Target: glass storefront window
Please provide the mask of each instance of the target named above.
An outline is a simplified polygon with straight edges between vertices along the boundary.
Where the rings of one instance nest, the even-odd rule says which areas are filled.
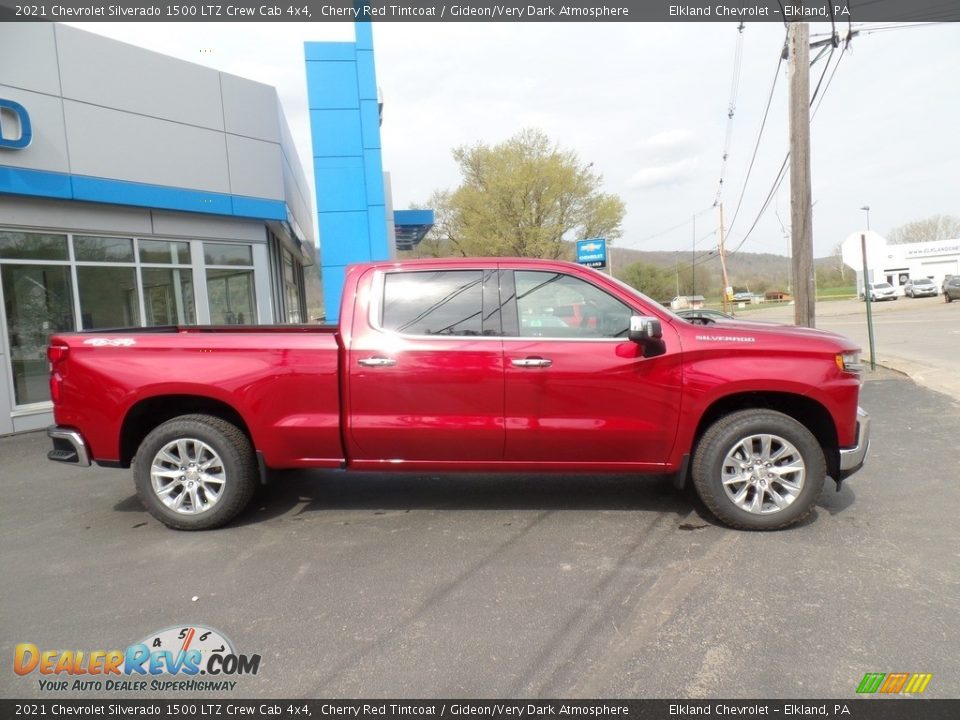
[[[81,311],[81,324],[83,330],[110,328],[131,327],[140,326],[138,294],[134,267],[79,266],[77,270],[77,278]]]
[[[147,326],[191,324],[196,323],[196,316],[191,268],[143,268],[141,272]]]
[[[68,260],[67,239],[65,235],[5,231],[0,233],[0,259],[47,260]]]
[[[73,298],[69,265],[5,264],[0,269],[0,281],[3,289],[4,309],[9,345],[16,405],[25,405],[49,400],[47,346],[50,334],[74,330]]]
[[[257,324],[254,288],[254,271],[238,269],[207,269],[206,276],[211,324]]]
[[[178,241],[139,240],[140,261],[144,263],[165,264],[181,264],[186,265],[190,264],[190,250],[189,243]]]
[[[79,261],[100,262],[119,262],[132,263],[134,259],[132,238],[93,237],[89,236],[74,236],[74,247],[75,259]]]
[[[239,244],[204,243],[205,263],[208,265],[249,266],[253,265],[251,246]]]
[[[303,315],[301,307],[301,294],[300,289],[302,284],[299,280],[302,276],[297,272],[299,268],[295,262],[292,253],[283,249],[283,270],[286,316],[286,322],[291,323],[303,323]]]
[[[295,285],[285,285],[286,299],[287,317],[286,319],[288,323],[299,323],[303,322],[300,307],[300,299],[298,290]]]

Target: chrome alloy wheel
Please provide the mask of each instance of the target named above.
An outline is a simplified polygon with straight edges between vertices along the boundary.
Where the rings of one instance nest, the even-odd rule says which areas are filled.
[[[803,488],[806,472],[803,457],[795,446],[783,438],[772,434],[756,434],[744,438],[735,444],[724,459],[722,467],[722,482],[724,490],[731,501],[742,510],[755,514],[771,514],[783,510],[796,500]]]
[[[180,514],[193,515],[207,511],[218,502],[226,485],[226,475],[222,459],[209,445],[200,440],[191,438],[181,438],[166,444],[155,455],[151,464],[150,475],[152,488],[157,497],[170,509]]]

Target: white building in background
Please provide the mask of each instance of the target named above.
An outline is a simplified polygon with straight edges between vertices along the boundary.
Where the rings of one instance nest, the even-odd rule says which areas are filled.
[[[870,277],[869,282],[888,282],[902,294],[902,288],[912,278],[931,278],[939,287],[946,276],[960,274],[960,239],[898,244],[888,244],[885,238],[874,232],[853,233],[842,242],[841,249],[843,262],[856,271],[858,295],[863,292],[863,257],[861,235],[865,235],[868,270]]]

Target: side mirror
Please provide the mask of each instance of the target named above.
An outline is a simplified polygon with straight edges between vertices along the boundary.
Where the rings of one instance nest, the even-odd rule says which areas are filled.
[[[653,357],[665,353],[666,349],[662,337],[662,327],[659,319],[647,316],[631,316],[630,321],[630,327],[628,335],[629,340],[638,344],[643,348],[643,357]]]

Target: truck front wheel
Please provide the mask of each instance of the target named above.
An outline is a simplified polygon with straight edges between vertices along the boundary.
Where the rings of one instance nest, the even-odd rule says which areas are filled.
[[[698,494],[710,511],[724,523],[735,528],[751,530],[770,530],[783,528],[801,521],[812,512],[822,492],[826,474],[826,467],[823,452],[817,440],[805,426],[787,415],[769,410],[756,409],[737,412],[719,419],[703,435],[694,453],[692,475]]]
[[[226,523],[243,510],[253,496],[257,483],[257,466],[251,443],[243,432],[231,423],[214,416],[196,414],[177,417],[158,426],[145,437],[136,454],[133,471],[138,495],[150,514],[170,528],[185,530],[196,530],[216,528]]]

